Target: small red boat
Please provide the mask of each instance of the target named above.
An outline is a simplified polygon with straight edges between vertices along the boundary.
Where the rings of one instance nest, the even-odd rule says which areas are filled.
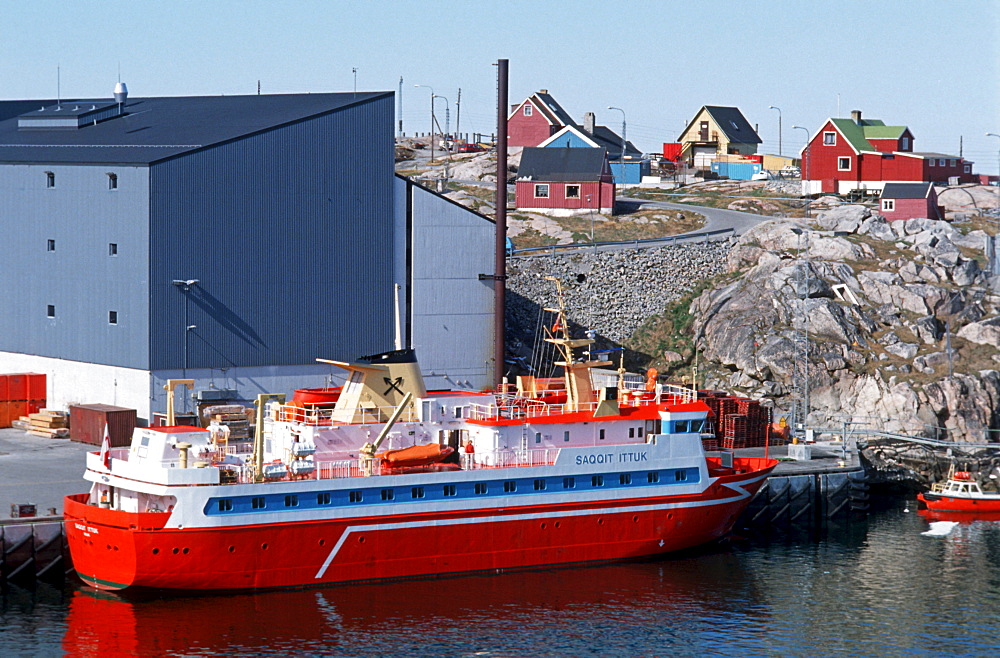
[[[929,510],[939,512],[988,513],[1000,513],[1000,492],[992,493],[984,493],[978,482],[969,471],[954,471],[949,476],[945,483],[938,483],[933,486],[930,492],[919,493],[917,497],[923,507]]]

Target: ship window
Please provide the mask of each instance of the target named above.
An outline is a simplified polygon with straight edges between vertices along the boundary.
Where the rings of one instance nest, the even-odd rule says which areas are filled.
[[[685,471],[679,470],[675,472],[675,481],[687,481],[687,472]]]
[[[485,483],[475,483],[475,494],[486,494],[488,491],[488,485]]]
[[[443,493],[445,497],[452,496],[456,496],[457,494],[455,485],[444,485],[443,489]]]
[[[647,481],[650,483],[659,483],[659,472],[647,472]]]
[[[253,497],[251,501],[252,505],[252,509],[266,509],[266,504],[264,497]]]
[[[424,487],[412,487],[411,492],[411,497],[414,499],[424,498],[425,496]]]
[[[604,486],[604,480],[602,475],[593,475],[592,478],[592,487],[600,487]]]
[[[229,511],[233,510],[232,499],[219,499],[218,502],[218,510],[222,512]]]
[[[331,494],[327,492],[317,494],[317,505],[329,505],[331,502]]]
[[[56,251],[55,250],[55,240],[53,239],[48,239],[47,242],[47,251],[52,252]]]
[[[349,502],[355,503],[363,501],[363,495],[362,491],[358,490],[354,490],[349,492]]]
[[[284,499],[285,505],[287,507],[294,507],[298,506],[298,495],[286,495]]]
[[[620,485],[631,485],[631,474],[627,473],[622,473],[619,477]]]
[[[703,420],[691,420],[690,423],[690,432],[700,432],[702,428],[703,424]]]
[[[503,486],[504,492],[511,493],[516,491],[516,481],[504,481]]]
[[[463,418],[464,408],[462,407],[455,407],[454,410],[454,414],[455,418]]]
[[[599,438],[600,440],[604,440],[605,438],[605,428],[604,430],[603,428],[599,430]]]
[[[536,445],[541,443],[542,435],[540,432],[536,432],[535,435],[535,441]]]
[[[394,500],[394,489],[381,489],[381,499],[384,501],[390,501]]]
[[[543,479],[537,479],[533,481],[534,490],[538,491],[542,491],[546,489],[546,481]]]
[[[564,431],[564,442],[569,442],[570,440],[570,432],[568,431]]]
[[[571,489],[575,488],[575,477],[563,477],[563,489]]]
[[[688,433],[688,420],[679,420],[681,421],[676,421],[675,426],[675,432],[680,433]]]
[[[634,427],[630,427],[629,430],[629,438],[634,438],[635,436],[635,429]]]

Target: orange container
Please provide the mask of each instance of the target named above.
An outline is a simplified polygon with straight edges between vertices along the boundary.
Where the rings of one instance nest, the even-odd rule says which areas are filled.
[[[4,374],[0,374],[0,402],[3,402],[9,400],[8,375]]]
[[[7,402],[8,416],[10,421],[16,420],[23,416],[28,415],[28,402],[25,400],[8,400]]]
[[[44,407],[44,402],[47,396],[47,386],[46,375],[41,373],[26,373],[25,376],[27,379],[27,395],[25,399],[30,400],[41,400]]]
[[[28,380],[26,375],[22,373],[7,375],[8,391],[7,400],[28,400],[27,389],[27,384]]]
[[[0,399],[0,428],[12,427],[11,422],[14,419],[10,417],[9,410],[9,402],[6,400]]]

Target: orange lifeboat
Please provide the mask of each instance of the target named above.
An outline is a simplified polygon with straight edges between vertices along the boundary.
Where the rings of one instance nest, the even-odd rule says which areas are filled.
[[[426,444],[407,448],[385,451],[376,455],[381,461],[383,467],[394,469],[428,465],[441,462],[454,452],[454,448],[447,446],[440,446],[436,444]]]

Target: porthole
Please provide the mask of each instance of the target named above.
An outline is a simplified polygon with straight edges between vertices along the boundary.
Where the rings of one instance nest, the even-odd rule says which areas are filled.
[[[235,546],[230,546],[228,550],[229,550],[230,554],[231,553],[235,552]]]
[[[556,523],[555,521],[555,528],[560,528],[561,526],[561,522],[557,521]]]
[[[360,536],[358,539],[359,543],[365,543],[365,538],[364,536]]]
[[[262,551],[263,550],[267,550],[268,546],[268,544],[267,543],[263,543],[261,546]]]
[[[152,548],[152,554],[156,555],[159,553],[159,549],[158,548],[154,548],[153,550]]]
[[[540,526],[542,530],[546,529],[547,525],[544,521]]]
[[[632,518],[633,522],[636,523],[637,523],[639,519],[638,515],[634,515]]]
[[[187,554],[189,553],[189,548],[185,547],[182,552],[186,555]]]
[[[321,539],[320,541],[319,539],[319,546],[325,546],[325,539]]]
[[[179,549],[177,548],[173,548],[172,551],[172,553],[176,555],[177,554],[179,553]]]
[[[603,518],[599,518],[598,521],[598,525],[604,525],[604,520]]]

